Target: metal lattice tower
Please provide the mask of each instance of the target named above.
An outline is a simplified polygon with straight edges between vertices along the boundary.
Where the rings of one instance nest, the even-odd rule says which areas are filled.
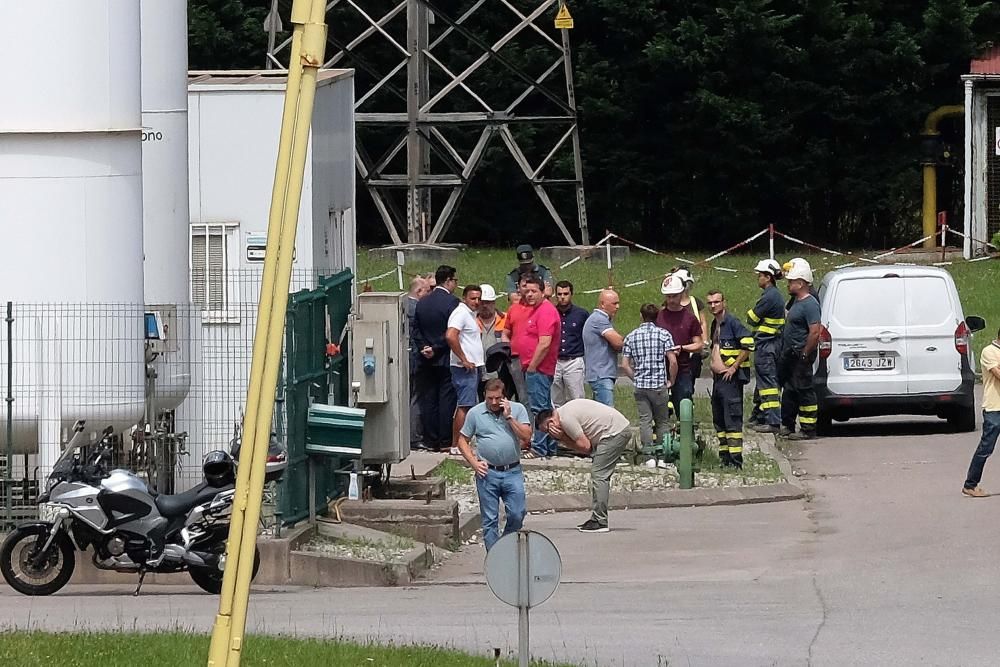
[[[461,0],[447,4],[450,12],[432,0],[332,0],[327,6],[329,59],[323,67],[353,67],[356,71],[356,165],[394,244],[412,243],[437,243],[444,238],[488,148],[499,138],[569,245],[577,243],[549,195],[550,188],[573,186],[581,243],[589,244],[570,45],[568,29],[555,30],[552,20],[566,0]],[[291,39],[280,40],[281,20],[290,8],[274,0],[266,25],[268,32],[267,68],[283,67]],[[528,156],[516,134],[532,133],[534,146],[548,151]],[[502,52],[515,41],[523,48],[519,64]],[[433,215],[440,196],[445,201]]]

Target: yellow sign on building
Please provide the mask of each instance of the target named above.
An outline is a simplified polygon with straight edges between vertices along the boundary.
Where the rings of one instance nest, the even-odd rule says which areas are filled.
[[[574,26],[574,22],[567,5],[563,4],[561,7],[555,19],[555,28],[560,29],[572,29]]]

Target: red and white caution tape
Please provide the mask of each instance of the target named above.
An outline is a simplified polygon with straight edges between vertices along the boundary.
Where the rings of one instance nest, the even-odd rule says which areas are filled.
[[[935,232],[909,244],[895,248],[875,256],[873,258],[875,261],[896,253],[901,250],[919,245],[937,235]]]
[[[704,259],[700,263],[709,263],[715,259],[747,245],[761,236],[769,232],[769,228],[764,228],[759,232],[744,240],[722,251]]]

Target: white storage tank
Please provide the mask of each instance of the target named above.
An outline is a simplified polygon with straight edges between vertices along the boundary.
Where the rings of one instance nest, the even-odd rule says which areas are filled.
[[[152,325],[159,325],[156,334],[162,339],[150,341],[155,377],[152,387],[153,407],[158,411],[175,409],[187,395],[191,381],[191,319],[197,314],[190,308],[188,258],[188,245],[190,234],[188,192],[187,45],[187,0],[141,0],[141,58],[143,237],[145,301]]]
[[[110,425],[122,429],[141,420],[144,410],[142,211],[140,83],[140,17],[138,0],[0,2],[0,25],[9,26],[4,44],[10,53],[30,54],[31,65],[0,68],[0,89],[5,91],[0,117],[0,219],[5,234],[0,247],[0,301],[14,301],[13,349],[15,444],[18,452],[38,452],[37,464],[44,475],[59,452],[63,430],[80,418],[96,431]],[[0,378],[7,379],[6,326],[0,326]]]

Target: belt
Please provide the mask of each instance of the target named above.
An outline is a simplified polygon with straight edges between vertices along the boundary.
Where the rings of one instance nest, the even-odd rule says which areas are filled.
[[[509,471],[520,466],[520,461],[505,465],[495,465],[487,463],[488,468],[495,471],[500,472],[504,472]]]
[[[571,360],[578,359],[583,357],[583,355],[571,356],[566,356],[560,355],[559,357],[558,355],[558,360]]]

